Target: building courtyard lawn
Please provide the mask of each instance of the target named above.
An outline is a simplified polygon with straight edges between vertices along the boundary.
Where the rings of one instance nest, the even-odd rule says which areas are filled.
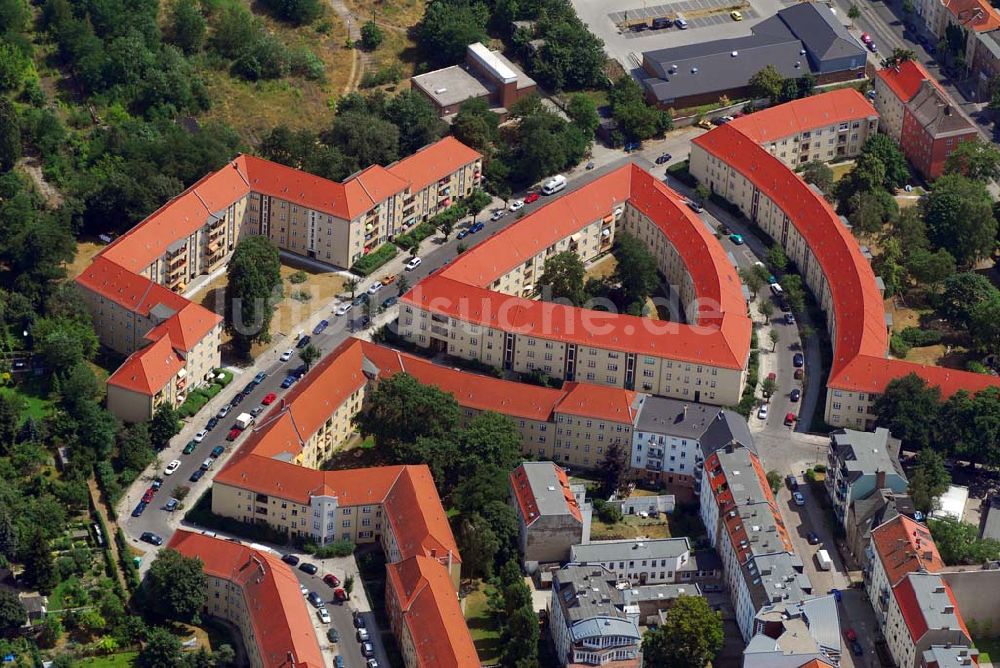
[[[0,387],[0,394],[19,397],[23,402],[23,407],[21,415],[22,420],[29,418],[39,421],[48,415],[52,407],[52,403],[41,381],[34,378],[30,378],[16,385]]]
[[[476,647],[480,662],[484,665],[491,665],[498,664],[500,659],[500,632],[495,620],[489,613],[488,598],[487,594],[489,586],[484,583],[480,582],[476,590],[468,594],[465,601],[465,618]]]
[[[135,665],[136,660],[138,656],[138,652],[123,652],[106,656],[81,658],[76,660],[74,665],[92,668],[130,668]]]
[[[595,515],[592,521],[591,534],[592,540],[629,539],[637,538],[660,539],[671,537],[668,521],[664,519],[641,518],[636,515],[626,515],[621,522],[613,524],[606,524],[598,519]]]

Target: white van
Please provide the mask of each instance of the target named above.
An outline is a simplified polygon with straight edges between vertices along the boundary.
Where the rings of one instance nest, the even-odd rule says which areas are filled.
[[[816,552],[816,558],[817,564],[820,570],[827,571],[831,570],[833,563],[826,549],[821,549]]]
[[[774,283],[770,285],[771,292],[776,296],[782,296],[783,290],[779,283]]]
[[[546,195],[551,195],[565,188],[567,181],[563,175],[556,175],[544,183],[542,189],[542,193]]]

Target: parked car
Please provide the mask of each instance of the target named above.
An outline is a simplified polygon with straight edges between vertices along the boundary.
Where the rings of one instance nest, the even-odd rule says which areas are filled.
[[[382,309],[387,309],[393,306],[397,303],[398,298],[395,296],[391,296],[383,301],[381,305]]]
[[[346,592],[343,588],[339,588],[334,591],[334,600],[340,603],[344,602],[348,600],[348,596]]]
[[[856,640],[850,643],[851,647],[852,654],[859,657],[864,655],[864,651],[862,645]]]
[[[328,610],[324,607],[322,607],[317,610],[317,615],[321,623],[326,624],[331,624],[331,619]]]
[[[323,319],[314,327],[313,331],[313,335],[318,335],[322,333],[329,325],[329,320]],[[379,283],[375,285],[380,285]]]
[[[172,460],[166,467],[164,470],[164,475],[172,475],[181,465],[181,460]]]
[[[296,344],[296,347],[299,349],[305,348],[311,342],[311,338],[308,334],[300,338]]]
[[[331,574],[326,574],[323,578],[323,582],[332,588],[336,588],[340,586],[340,581],[335,575]]]
[[[627,142],[623,148],[624,152],[628,153],[640,150],[641,148],[641,142]]]
[[[335,658],[335,668],[345,668],[345,664],[344,660],[342,656],[338,654]]]
[[[219,445],[212,449],[210,456],[213,458],[218,458],[224,453],[225,449],[223,446]]]
[[[244,395],[244,397],[248,396],[256,387],[258,383],[253,380],[249,381],[240,392]]]
[[[336,628],[330,628],[327,632],[327,636],[328,640],[332,643],[336,643],[340,641],[339,633]]]
[[[140,501],[133,510],[131,514],[132,517],[137,517],[141,516],[147,506],[147,502],[144,501]]]
[[[321,596],[317,592],[310,591],[306,598],[314,607],[318,608],[323,606],[324,602]]]
[[[164,511],[171,512],[175,511],[179,504],[179,501],[175,498],[170,498],[164,506]]]
[[[283,361],[288,361],[294,354],[294,350],[292,349],[288,349],[280,356],[280,360]]]
[[[259,405],[250,410],[250,415],[255,418],[259,416],[265,409],[265,406]]]
[[[791,325],[795,324],[795,320],[794,315],[790,312],[788,312],[784,314],[784,320],[786,324]]]
[[[269,393],[262,399],[261,404],[265,406],[269,405],[275,401],[277,397],[276,393],[273,392]]]
[[[196,433],[193,440],[199,443],[203,441],[206,436],[208,435],[208,431],[203,429]]]
[[[470,230],[467,228],[461,230],[457,233],[456,237],[459,241],[465,238],[471,234]]]
[[[793,367],[800,368],[804,366],[804,357],[802,353],[798,352],[793,355]]]
[[[296,566],[299,562],[299,557],[295,555],[291,554],[282,555],[281,559],[283,562],[292,566]]]
[[[216,427],[220,419],[214,416],[210,418],[206,424],[206,430],[210,431]]]
[[[810,530],[807,534],[807,540],[810,545],[816,545],[820,543],[820,538],[818,534]]]
[[[789,426],[793,426],[797,418],[796,414],[793,412],[787,412],[784,421],[784,425]]]
[[[159,490],[162,486],[163,480],[160,478],[155,478],[152,483],[151,485],[154,489]]]
[[[510,211],[517,211],[524,207],[524,201],[520,199],[516,199],[511,201],[508,207]]]
[[[387,286],[397,281],[398,276],[395,274],[390,274],[381,279],[382,286]]]
[[[736,245],[744,245],[744,239],[742,235],[738,234],[732,234],[728,237],[732,243]]]
[[[367,658],[374,656],[374,648],[371,642],[364,642],[361,647],[362,655]]]
[[[299,570],[306,573],[310,575],[315,575],[318,571],[318,567],[311,563],[307,562],[303,562],[298,566]]]
[[[353,308],[352,304],[348,302],[340,305],[335,309],[334,314],[337,316],[342,316],[349,312]]]
[[[234,407],[240,404],[244,399],[246,395],[242,392],[235,394],[230,403],[230,407]]]
[[[878,48],[876,44],[872,41],[867,44],[869,50],[873,53],[878,53]]]
[[[733,232],[724,224],[720,224],[716,231],[723,236],[729,236]]]
[[[655,159],[655,164],[660,165],[664,164],[668,162],[672,159],[672,155],[669,153],[663,153]]]
[[[254,376],[253,382],[258,385],[265,380],[267,376],[266,372],[261,371]]]
[[[850,642],[857,641],[858,637],[854,629],[849,627],[844,632],[846,639]]]
[[[209,457],[204,460],[200,467],[201,469],[206,471],[210,469],[213,465],[215,461],[213,458]]]
[[[376,294],[382,289],[383,285],[380,281],[376,281],[367,289],[367,293],[371,295]]]
[[[226,440],[231,442],[235,441],[239,437],[242,432],[243,431],[237,428],[232,428],[228,434]]]
[[[704,209],[702,205],[692,200],[688,199],[685,200],[685,204],[694,211],[698,213],[702,212]]]
[[[786,478],[787,483],[790,490],[794,492],[798,490],[799,484],[795,475],[789,474]]]
[[[472,225],[469,229],[470,234],[474,234],[482,231],[485,227],[484,223],[480,222],[476,222],[476,223]]]
[[[369,634],[366,628],[359,628],[356,633],[356,637],[359,642],[365,642],[369,641]]]
[[[361,616],[356,609],[353,613],[353,623],[356,628],[364,628],[366,625],[362,616]]]
[[[527,204],[532,203],[540,199],[540,194],[537,192],[529,192],[524,199],[524,203]]]
[[[411,271],[417,268],[422,262],[421,258],[417,257],[413,257],[405,264],[405,268],[407,271]]]
[[[159,546],[163,544],[163,539],[158,535],[152,532],[146,532],[141,533],[140,540],[155,546]]]
[[[289,374],[282,382],[280,386],[283,389],[288,389],[296,382],[297,378],[294,374]]]
[[[147,489],[142,498],[142,501],[148,504],[152,501],[156,491],[153,487]]]
[[[695,124],[697,127],[708,130],[713,129],[713,125],[710,121],[706,119],[702,119]],[[678,23],[679,28],[681,23]]]
[[[767,418],[768,414],[768,405],[764,403],[759,409],[757,415],[759,419],[763,420]]]
[[[369,299],[368,293],[363,293],[360,295],[358,295],[352,300],[351,305],[354,306],[361,306],[367,303]]]
[[[495,221],[505,216],[507,212],[503,209],[498,209],[494,211],[490,218],[491,221]]]
[[[205,472],[204,470],[199,468],[199,469],[195,470],[189,478],[189,481],[195,483],[197,482],[204,476]]]
[[[792,402],[798,402],[801,397],[801,392],[798,388],[794,388],[790,393],[789,397]]]
[[[188,455],[194,452],[198,444],[195,440],[190,440],[182,451],[183,455]]]
[[[367,658],[366,668],[378,668],[379,665],[377,660],[374,658]]]
[[[732,20],[738,22],[743,20],[743,16],[741,12],[736,10],[730,12],[730,16]]]
[[[873,40],[867,32],[863,32],[860,37],[860,38],[863,43],[867,44]]]
[[[805,506],[805,499],[801,492],[796,491],[792,495],[793,502],[798,506]]]
[[[226,417],[231,409],[233,407],[229,404],[222,406],[216,415],[217,419],[222,419]]]

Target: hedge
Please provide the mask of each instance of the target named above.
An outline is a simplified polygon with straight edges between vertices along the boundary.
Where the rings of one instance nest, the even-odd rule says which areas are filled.
[[[118,526],[115,538],[118,548],[120,561],[122,565],[127,585],[130,591],[135,591],[138,587],[140,583],[140,579],[138,569],[133,561],[131,552],[126,538],[122,529]]]
[[[199,389],[191,392],[185,401],[178,409],[179,415],[183,418],[190,417],[197,413],[209,401],[209,397]]]
[[[227,386],[233,379],[233,374],[229,371],[221,369],[215,369],[213,372],[215,376],[215,383],[219,384],[223,388]]]
[[[436,227],[429,222],[422,222],[408,232],[395,237],[394,241],[395,245],[405,250],[418,246],[420,242],[434,234]]]
[[[398,253],[397,247],[391,243],[386,243],[375,250],[357,260],[351,268],[352,271],[362,276],[367,276],[394,258]]]
[[[907,343],[901,335],[897,334],[893,334],[890,338],[890,350],[894,356],[901,359],[905,357],[911,348],[911,345]]]
[[[930,346],[939,344],[942,340],[942,334],[934,330],[926,330],[914,327],[907,327],[899,335],[910,347],[917,347]]]

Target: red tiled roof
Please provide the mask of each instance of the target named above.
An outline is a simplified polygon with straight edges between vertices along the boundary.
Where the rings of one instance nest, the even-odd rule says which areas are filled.
[[[413,642],[416,667],[421,668],[478,668],[481,664],[447,571],[440,563],[433,559],[421,556],[415,556],[387,566],[387,599],[397,601],[402,620]]]
[[[924,80],[929,80],[940,88],[939,84],[929,72],[918,62],[914,60],[907,60],[891,68],[887,67],[877,70],[876,74],[892,91],[896,97],[904,103],[908,102],[915,96]]]
[[[914,586],[913,578],[935,578],[933,583],[935,587],[942,586],[952,608],[958,627],[969,637],[968,630],[960,612],[952,589],[945,579],[939,575],[933,574],[912,573],[905,575],[893,589],[893,593],[913,644],[918,644],[930,628]],[[935,613],[943,613],[942,609],[936,609]]]
[[[959,24],[966,29],[970,28],[976,32],[988,32],[1000,28],[1000,17],[990,3],[983,0],[942,0],[949,11],[957,20]]]
[[[535,490],[530,483],[524,463],[513,470],[510,475],[510,483],[519,507],[522,519],[526,525],[531,526],[541,515],[537,498],[538,493],[543,494],[549,490]],[[571,489],[567,475],[563,468],[552,462],[541,462],[551,466],[553,475],[565,502],[567,510],[578,522],[582,522],[582,515],[574,494]]]
[[[185,365],[174,350],[169,336],[164,335],[150,345],[135,352],[108,378],[107,384],[150,396],[154,395],[170,382]]]
[[[843,88],[777,105],[734,119],[730,124],[753,140],[761,144],[831,125],[858,119],[876,118],[878,113],[869,101],[854,88]]]
[[[189,301],[175,314],[159,325],[155,327],[146,334],[145,338],[151,340],[157,340],[165,335],[169,336],[172,344],[176,349],[186,352],[190,352],[217,326],[224,321],[222,317],[198,304]]]
[[[432,557],[442,561],[460,563],[461,558],[449,523],[429,469],[426,465],[411,465],[402,467],[402,471],[385,496],[384,503],[385,514],[392,528],[402,559],[417,556]]]
[[[633,391],[579,382],[568,382],[563,384],[564,397],[555,408],[556,413],[575,415],[624,423],[631,425],[638,411],[636,403],[638,394]]]
[[[298,581],[291,569],[272,553],[251,548],[241,544],[183,530],[175,532],[167,546],[186,556],[200,558],[207,576],[230,581],[237,586],[244,599],[261,659],[267,668],[322,668],[325,664],[314,630],[310,613],[301,594]]]
[[[180,310],[190,302],[186,299],[163,286],[121,266],[100,254],[75,280],[77,284],[131,311],[146,317],[154,306],[161,305],[175,312]]]
[[[894,586],[908,573],[918,571],[937,572],[944,568],[944,563],[932,538],[928,529],[923,525],[905,516],[898,516],[872,530],[871,537],[875,552],[883,565],[890,586]]]
[[[481,158],[481,154],[451,136],[447,136],[437,142],[421,149],[412,155],[394,163],[386,168],[394,175],[409,183],[411,193],[417,192],[438,180]]]

